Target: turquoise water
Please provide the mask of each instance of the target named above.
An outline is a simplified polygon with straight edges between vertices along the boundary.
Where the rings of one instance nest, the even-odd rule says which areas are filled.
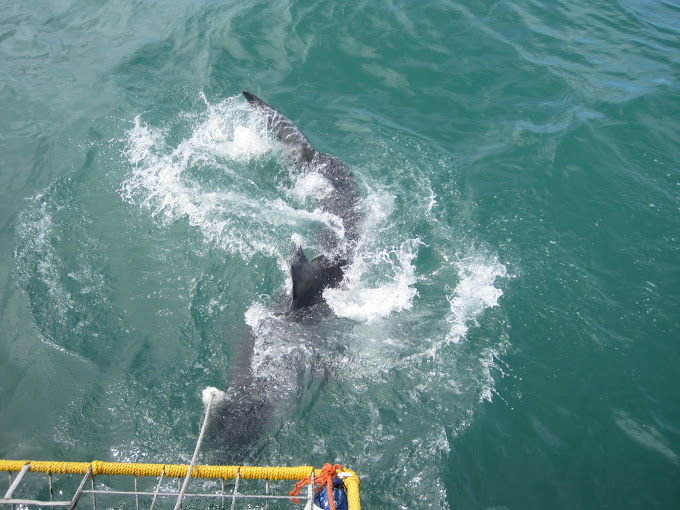
[[[255,362],[268,368],[282,397],[270,430],[244,454],[243,462],[266,465],[342,463],[361,474],[364,508],[670,508],[680,506],[680,4],[670,0],[582,1],[360,2],[350,5],[329,1],[218,2],[5,2],[0,9],[0,350],[0,458],[189,462],[203,412],[202,389],[223,386],[231,375]],[[325,295],[332,314],[293,326],[274,313],[276,302],[290,290],[287,262],[292,242],[318,253],[320,231],[334,225],[315,203],[321,186],[312,174],[300,175],[239,93],[250,89],[296,122],[317,150],[339,157],[353,169],[361,194],[362,234],[344,286]],[[203,451],[203,460],[221,457],[213,440]],[[255,356],[248,356],[248,338],[255,338]]]

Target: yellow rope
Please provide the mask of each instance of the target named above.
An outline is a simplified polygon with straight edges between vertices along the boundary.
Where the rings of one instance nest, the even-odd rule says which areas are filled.
[[[348,510],[361,510],[360,501],[359,490],[360,484],[360,480],[358,476],[354,472],[349,470],[345,470],[344,473],[350,473],[351,476],[344,478],[343,482],[347,490]]]
[[[125,463],[95,461],[91,463],[81,462],[68,462],[13,460],[0,460],[0,471],[19,472],[25,465],[30,463],[30,472],[37,472],[59,474],[85,474],[91,467],[93,476],[102,475],[160,476],[165,470],[165,477],[186,477],[189,465]],[[239,473],[242,479],[295,480],[299,480],[310,475],[313,469],[316,478],[321,475],[321,469],[315,469],[311,466],[287,467],[224,466],[196,465],[192,472],[192,477],[203,478],[212,478],[235,479]],[[360,510],[359,489],[360,481],[355,472],[345,470],[352,475],[343,480],[346,487],[349,510]]]
[[[91,466],[93,476],[104,475],[160,476],[165,469],[165,477],[186,477],[189,465],[158,464],[124,463],[94,461],[92,463],[76,462],[30,461],[20,461],[0,460],[0,471],[20,471],[26,463],[30,463],[30,472],[37,472],[63,474],[85,474]],[[295,480],[309,475],[314,468],[310,466],[288,467],[221,466],[196,465],[192,473],[192,477],[234,479],[240,471],[240,478],[247,479]],[[315,474],[321,472],[317,469]]]

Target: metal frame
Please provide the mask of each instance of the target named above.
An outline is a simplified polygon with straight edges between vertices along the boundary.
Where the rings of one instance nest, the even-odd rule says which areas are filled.
[[[272,495],[270,482],[274,479],[262,477],[258,479],[264,483],[264,494],[258,493],[240,492],[241,480],[240,467],[234,478],[227,477],[235,481],[232,491],[225,491],[225,478],[211,477],[205,479],[221,480],[221,489],[211,493],[187,491],[196,462],[212,405],[214,395],[207,406],[200,432],[192,459],[183,481],[178,478],[179,485],[178,492],[161,490],[162,482],[168,479],[165,465],[152,492],[139,490],[138,475],[147,477],[145,473],[117,473],[118,476],[134,476],[134,490],[130,491],[96,489],[94,481],[96,476],[113,476],[104,472],[93,472],[94,462],[90,464],[80,483],[69,500],[54,500],[54,490],[53,469],[63,476],[72,476],[83,471],[61,471],[57,468],[36,467],[36,471],[46,474],[49,488],[49,501],[34,499],[13,498],[13,495],[25,480],[25,475],[31,468],[31,462],[23,461],[0,461],[9,474],[9,488],[0,500],[0,507],[11,506],[13,510],[16,506],[59,507],[76,508],[84,494],[90,494],[92,498],[92,508],[97,509],[97,495],[129,497],[135,496],[135,509],[140,510],[140,496],[153,497],[149,509],[153,510],[159,498],[169,498],[176,497],[175,510],[180,510],[185,498],[221,499],[222,510],[226,510],[227,499],[231,500],[231,510],[235,509],[237,500],[264,501],[264,508],[269,509],[270,501],[285,500],[302,499],[306,499],[307,505],[311,508],[314,495],[314,469],[310,467],[311,482],[307,488],[307,496],[292,498],[288,495]],[[16,467],[8,466],[6,462],[14,462]],[[360,508],[357,493],[357,504],[356,508]],[[91,489],[86,488],[89,480]],[[12,477],[13,472],[18,473],[16,477]],[[157,474],[149,474],[149,479]],[[245,475],[249,479],[253,480],[250,475]],[[282,481],[275,476],[276,481]]]
[[[153,491],[139,490],[137,481],[138,477],[134,475],[134,489],[129,491],[108,489],[95,489],[94,478],[91,467],[80,481],[78,487],[69,499],[54,499],[54,481],[50,472],[46,475],[49,488],[50,500],[18,498],[12,496],[20,486],[31,477],[23,477],[30,470],[30,464],[26,464],[13,480],[10,472],[10,487],[0,501],[0,507],[13,506],[49,507],[75,509],[83,501],[83,496],[88,494],[92,496],[91,504],[92,508],[97,509],[97,495],[118,496],[122,499],[134,497],[136,510],[143,508],[139,497],[152,497],[149,510],[153,510],[159,498],[176,498],[180,501],[203,499],[209,501],[222,500],[221,508],[225,510],[229,501],[231,510],[236,508],[237,501],[247,501],[252,504],[262,504],[262,508],[269,509],[270,502],[277,500],[291,500],[289,495],[280,495],[272,494],[270,479],[261,479],[263,492],[259,493],[242,492],[240,473],[234,480],[234,487],[225,491],[225,478],[220,478],[221,489],[211,493],[201,490],[194,492],[187,490],[186,486],[178,487],[178,491],[161,490],[162,482],[169,479],[165,477],[165,471],[160,475]],[[313,501],[313,470],[312,472],[312,484],[308,485],[306,497],[301,495],[303,500]],[[75,475],[61,474],[62,477]],[[253,479],[249,483],[257,482]],[[295,507],[291,501],[291,508]],[[180,492],[184,487],[184,493]]]

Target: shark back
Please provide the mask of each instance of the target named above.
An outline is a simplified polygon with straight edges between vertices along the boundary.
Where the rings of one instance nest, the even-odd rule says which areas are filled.
[[[351,251],[358,241],[359,233],[359,214],[357,207],[359,200],[359,193],[351,170],[338,158],[315,151],[305,136],[293,122],[253,94],[245,91],[243,93],[248,102],[264,116],[268,129],[283,143],[292,149],[293,155],[304,171],[316,171],[331,184],[331,189],[320,201],[323,210],[341,219],[343,226],[343,234],[340,239],[334,235],[325,237],[323,243],[332,255],[328,256],[320,255],[308,261],[300,246],[294,249],[290,267],[293,286],[289,311],[312,306],[322,301],[323,289],[336,286],[343,280],[343,267],[347,265],[351,257]]]

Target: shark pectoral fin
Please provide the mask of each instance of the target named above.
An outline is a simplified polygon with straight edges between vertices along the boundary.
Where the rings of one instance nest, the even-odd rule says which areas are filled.
[[[297,159],[301,162],[311,162],[315,154],[315,150],[301,131],[293,122],[253,94],[247,91],[243,91],[244,96],[250,104],[257,108],[264,113],[268,127],[277,138],[278,140],[292,148]]]

